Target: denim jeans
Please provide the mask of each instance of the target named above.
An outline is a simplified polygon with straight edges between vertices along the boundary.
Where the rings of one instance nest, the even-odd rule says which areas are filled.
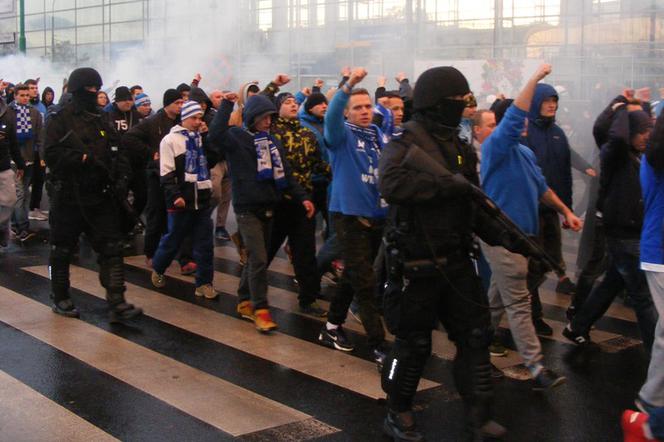
[[[12,217],[12,224],[18,233],[29,229],[29,215],[31,195],[30,186],[34,165],[26,165],[23,176],[21,180],[16,179],[16,192],[17,198]]]
[[[648,353],[652,347],[657,314],[649,291],[644,272],[640,268],[639,239],[624,239],[607,236],[606,241],[608,256],[608,269],[604,279],[600,284],[595,286],[571,323],[571,328],[577,333],[587,334],[594,323],[603,316],[619,292],[624,288],[632,300],[645,349]]]
[[[196,281],[196,287],[213,283],[213,266],[214,252],[213,223],[211,216],[212,208],[198,210],[186,210],[168,213],[168,231],[161,239],[158,247],[153,257],[153,269],[162,275],[178,253],[186,236],[191,235],[193,243],[193,260],[197,264]]]

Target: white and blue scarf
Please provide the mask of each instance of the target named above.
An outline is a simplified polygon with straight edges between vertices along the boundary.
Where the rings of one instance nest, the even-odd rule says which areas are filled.
[[[15,104],[16,116],[16,126],[17,142],[22,143],[27,142],[33,138],[32,124],[30,114],[30,107],[26,105]]]
[[[202,144],[201,135],[197,132],[192,132],[187,130],[179,131],[185,136],[186,140],[185,169],[185,182],[196,183],[196,189],[210,189],[212,186],[207,161]]]
[[[288,182],[286,178],[281,157],[277,147],[269,133],[265,132],[259,132],[254,135],[254,145],[257,157],[257,181],[274,180],[276,187],[281,190],[288,187]]]

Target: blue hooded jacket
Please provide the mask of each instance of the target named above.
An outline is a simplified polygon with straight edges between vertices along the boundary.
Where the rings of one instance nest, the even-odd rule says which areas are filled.
[[[556,124],[554,118],[545,118],[540,115],[541,104],[546,98],[553,97],[558,98],[558,94],[551,85],[540,83],[536,87],[535,92],[528,115],[529,124],[526,138],[522,141],[535,153],[536,158],[548,185],[559,197],[565,205],[572,208],[572,189],[571,156],[569,144],[566,136],[562,129]],[[554,210],[547,208],[543,210]]]

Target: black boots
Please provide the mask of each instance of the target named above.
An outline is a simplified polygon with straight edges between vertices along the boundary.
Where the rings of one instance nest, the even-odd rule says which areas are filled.
[[[67,317],[74,318],[79,318],[80,314],[78,310],[75,306],[72,301],[69,297],[62,299],[56,301],[54,295],[50,295],[53,303],[52,311],[60,315]]]
[[[107,299],[109,306],[109,321],[112,323],[130,319],[140,315],[143,313],[142,309],[126,302],[125,298],[123,293],[107,293]]]
[[[411,411],[400,413],[388,410],[388,414],[384,421],[383,428],[385,434],[392,438],[394,442],[422,442],[425,440],[423,434],[417,430],[414,417]]]

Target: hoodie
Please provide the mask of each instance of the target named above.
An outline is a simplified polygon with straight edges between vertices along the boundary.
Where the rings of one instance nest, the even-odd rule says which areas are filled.
[[[641,261],[641,269],[649,271],[664,272],[664,115],[660,114],[650,139],[650,143],[641,162],[640,171],[640,177],[644,206],[644,217],[640,243]]]
[[[276,187],[274,180],[258,180],[258,167],[256,149],[254,143],[254,133],[247,127],[231,126],[230,121],[234,105],[231,101],[223,100],[209,130],[208,139],[212,146],[217,147],[223,153],[230,168],[232,184],[232,200],[234,209],[236,213],[263,211],[273,209],[281,199],[284,193]],[[246,105],[242,107],[242,118],[245,123],[249,123],[261,115],[268,113],[277,113],[274,105],[269,98],[259,95],[256,99],[248,100]],[[292,171],[285,152],[280,142],[272,137],[282,159],[284,172],[288,185],[284,191],[296,200],[303,201],[310,198],[293,177]]]
[[[248,98],[249,87],[253,85],[258,86],[258,82],[249,82],[242,85],[238,93],[237,109],[231,113],[231,117],[229,123],[230,126],[234,126],[241,127],[243,122],[242,115],[244,106]]]
[[[527,135],[523,141],[534,152],[540,167],[549,187],[555,192],[567,207],[572,207],[572,189],[571,156],[569,144],[566,136],[562,129],[555,123],[555,118],[545,118],[540,115],[541,104],[548,97],[559,97],[552,85],[539,83],[536,88],[528,116],[529,123]],[[540,210],[555,210],[544,206],[540,206]]]

